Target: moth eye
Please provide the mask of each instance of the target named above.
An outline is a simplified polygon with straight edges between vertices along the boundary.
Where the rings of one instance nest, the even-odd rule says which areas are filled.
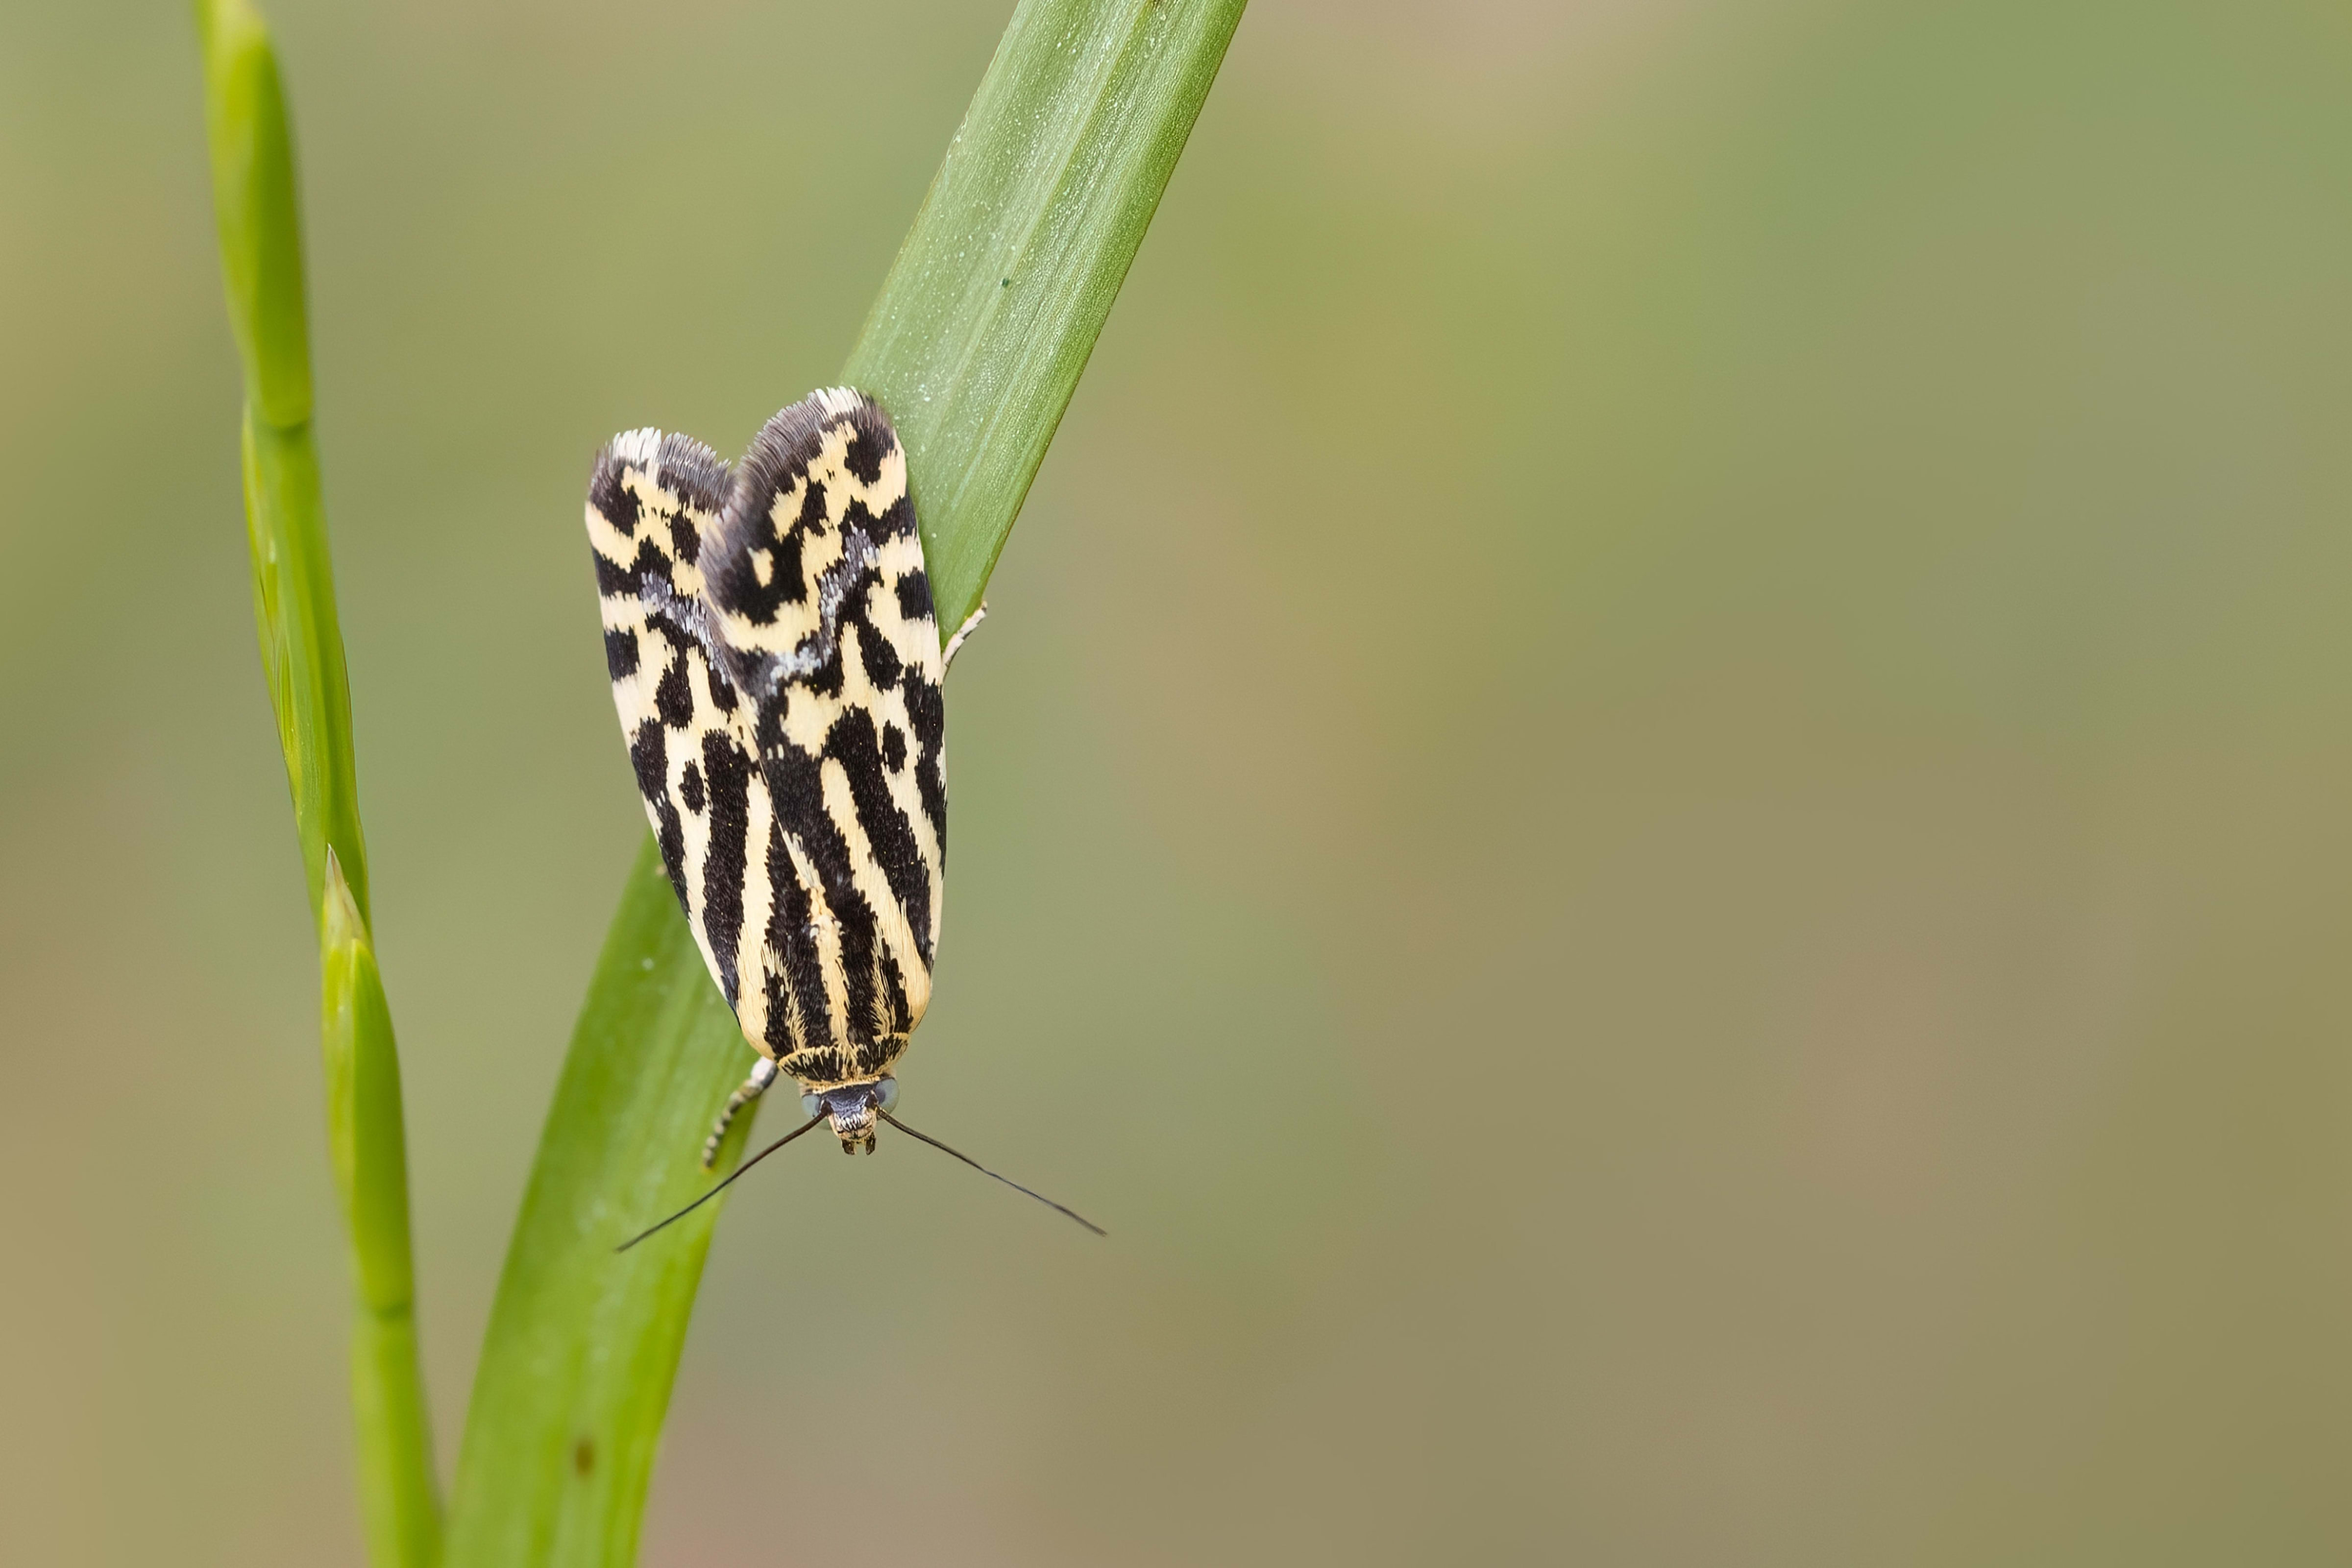
[[[804,1093],[802,1097],[802,1104],[804,1115],[811,1117],[823,1113],[825,1108],[820,1096],[814,1093]]]
[[[898,1087],[894,1077],[883,1077],[876,1086],[879,1108],[886,1112],[893,1109],[898,1100]]]

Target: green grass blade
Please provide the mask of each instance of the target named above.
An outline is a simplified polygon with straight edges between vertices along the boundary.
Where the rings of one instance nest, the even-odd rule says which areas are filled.
[[[197,0],[196,16],[205,66],[207,132],[214,179],[216,222],[233,326],[247,371],[248,392],[265,423],[284,427],[308,423],[312,409],[300,240],[291,136],[277,61],[265,23],[244,0]]]
[[[625,1563],[634,1560],[642,1508],[692,1300],[722,1198],[672,1227],[654,1244],[616,1256],[616,1244],[700,1193],[710,1181],[698,1155],[718,1106],[747,1073],[754,1057],[705,969],[649,838],[631,874],[579,1020],[510,1247],[477,1378],[452,1507],[448,1561],[454,1564]],[[745,1114],[721,1154],[722,1166],[738,1157],[753,1119]]]
[[[419,1378],[400,1071],[387,1005],[368,933],[338,863],[330,859],[322,939],[322,1047],[332,1160],[352,1246],[354,1299],[352,1363],[353,1402],[358,1426],[362,1509],[372,1559],[381,1564],[430,1564],[438,1559],[441,1521],[424,1391]]]
[[[854,351],[844,378],[883,401],[906,444],[944,633],[976,605],[1239,20],[1241,0],[1026,0],[1017,11]],[[578,1025],[509,1254],[475,1388],[453,1504],[447,1561],[457,1568],[514,1564],[621,1565],[633,1562],[654,1452],[719,1202],[646,1245],[616,1256],[614,1245],[707,1186],[697,1155],[710,1117],[752,1060],[706,973],[648,841],[627,884]]]
[[[877,397],[890,413],[909,453],[911,484],[943,634],[953,632],[975,608],[1208,92],[1244,5],[1241,0],[1030,0],[1019,6],[850,355],[844,380]]]
[[[247,522],[260,642],[289,773],[314,918],[322,915],[328,851],[339,860],[363,918],[370,908],[367,862],[358,813],[348,690],[310,417],[311,393],[292,141],[278,67],[266,26],[244,0],[198,0],[196,14],[204,56],[206,115],[219,241],[230,319],[244,365],[247,396],[244,454]]]
[[[349,691],[339,627],[317,455],[310,425],[278,427],[257,417],[255,402],[247,401],[243,434],[247,529],[259,642],[282,746],[314,918],[322,918],[329,858],[338,861],[363,920],[370,909],[365,847],[358,810]]]
[[[266,27],[243,0],[198,0],[208,131],[225,285],[247,384],[240,444],[258,640],[285,760],[321,956],[322,1028],[331,1145],[351,1249],[354,1300],[352,1369],[359,1479],[371,1554],[379,1568],[428,1568],[438,1560],[441,1520],[416,1338],[401,1089],[395,1046],[369,933],[366,854],[359,818],[349,695],[310,414],[311,398],[292,142],[279,74]]]

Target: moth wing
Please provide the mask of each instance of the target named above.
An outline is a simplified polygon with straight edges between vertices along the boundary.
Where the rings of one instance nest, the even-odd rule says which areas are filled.
[[[774,807],[780,894],[789,869],[797,894],[779,899],[761,955],[776,1001],[793,1009],[806,1061],[785,1064],[806,1081],[860,1078],[886,1069],[926,1009],[941,915],[946,822],[941,653],[901,445],[885,412],[854,390],[817,392],[769,420],[733,474],[718,525],[704,537],[703,587],[717,658],[751,706],[753,749]]]
[[[760,896],[745,845],[766,836],[771,814],[755,760],[749,707],[714,655],[702,591],[703,538],[725,504],[729,466],[708,447],[685,436],[646,429],[617,435],[598,457],[588,493],[586,524],[595,564],[607,660],[615,704],[648,821],[677,895],[713,978],[740,1018],[740,963],[747,899]]]

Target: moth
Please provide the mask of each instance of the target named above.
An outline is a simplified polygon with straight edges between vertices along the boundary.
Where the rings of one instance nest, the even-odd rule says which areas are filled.
[[[732,466],[698,440],[649,428],[615,435],[595,462],[585,507],[612,691],[643,805],[674,890],[708,968],[760,1060],[725,1104],[701,1152],[710,1167],[733,1119],[783,1075],[799,1083],[806,1122],[726,1178],[824,1121],[846,1153],[873,1152],[880,1121],[986,1170],[896,1119],[896,1066],[928,1008],[941,924],[947,837],[944,680],[949,663],[984,610],[942,650],[900,442],[884,409],[856,390],[823,389],[776,413]]]

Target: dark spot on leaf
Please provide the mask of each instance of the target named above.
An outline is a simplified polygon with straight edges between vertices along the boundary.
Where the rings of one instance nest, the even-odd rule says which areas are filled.
[[[573,1467],[577,1474],[584,1478],[592,1472],[595,1462],[595,1448],[593,1438],[583,1436],[576,1441],[572,1455]]]

